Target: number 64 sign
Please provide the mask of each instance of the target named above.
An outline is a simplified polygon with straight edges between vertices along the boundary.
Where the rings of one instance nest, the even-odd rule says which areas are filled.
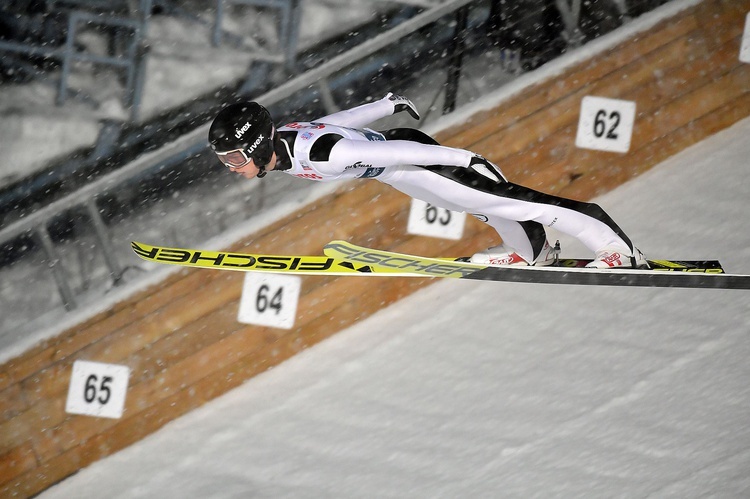
[[[291,329],[294,325],[301,286],[301,280],[299,276],[282,275],[276,274],[248,273],[245,277],[237,318],[239,322],[243,323],[287,329]]]

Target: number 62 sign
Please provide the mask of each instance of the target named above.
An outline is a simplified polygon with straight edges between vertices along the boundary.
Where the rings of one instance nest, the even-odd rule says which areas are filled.
[[[627,152],[630,147],[636,108],[635,102],[601,97],[585,96],[582,101],[576,140],[576,146],[580,148],[592,149],[616,152]]]

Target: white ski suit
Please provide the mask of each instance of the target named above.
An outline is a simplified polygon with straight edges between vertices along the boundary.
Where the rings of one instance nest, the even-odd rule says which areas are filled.
[[[598,205],[561,198],[535,191],[507,181],[496,167],[494,173],[481,166],[469,164],[478,156],[469,151],[442,146],[419,130],[403,128],[378,132],[364,127],[395,112],[394,102],[386,98],[326,116],[311,122],[290,123],[278,129],[277,164],[275,169],[302,178],[319,181],[359,178],[374,178],[408,195],[436,206],[458,212],[467,212],[493,227],[503,239],[503,243],[529,262],[533,262],[540,254],[546,240],[545,226],[554,228],[578,239],[593,252],[605,248],[618,248],[629,255],[633,249],[632,243],[609,216]]]

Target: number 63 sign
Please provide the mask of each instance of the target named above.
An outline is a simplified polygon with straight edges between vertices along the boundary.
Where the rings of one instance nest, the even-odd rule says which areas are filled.
[[[463,233],[466,217],[465,213],[459,213],[436,207],[428,203],[417,199],[413,199],[407,224],[407,233],[411,234],[456,240],[460,239]]]

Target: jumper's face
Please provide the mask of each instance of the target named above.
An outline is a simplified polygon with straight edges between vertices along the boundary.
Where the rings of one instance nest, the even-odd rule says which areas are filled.
[[[248,179],[253,179],[259,174],[260,170],[251,157],[242,163],[238,161],[234,164],[224,161],[225,165],[233,172],[239,173],[239,174]],[[269,162],[265,166],[265,171],[270,171],[274,169],[277,159],[275,152],[273,152]]]

